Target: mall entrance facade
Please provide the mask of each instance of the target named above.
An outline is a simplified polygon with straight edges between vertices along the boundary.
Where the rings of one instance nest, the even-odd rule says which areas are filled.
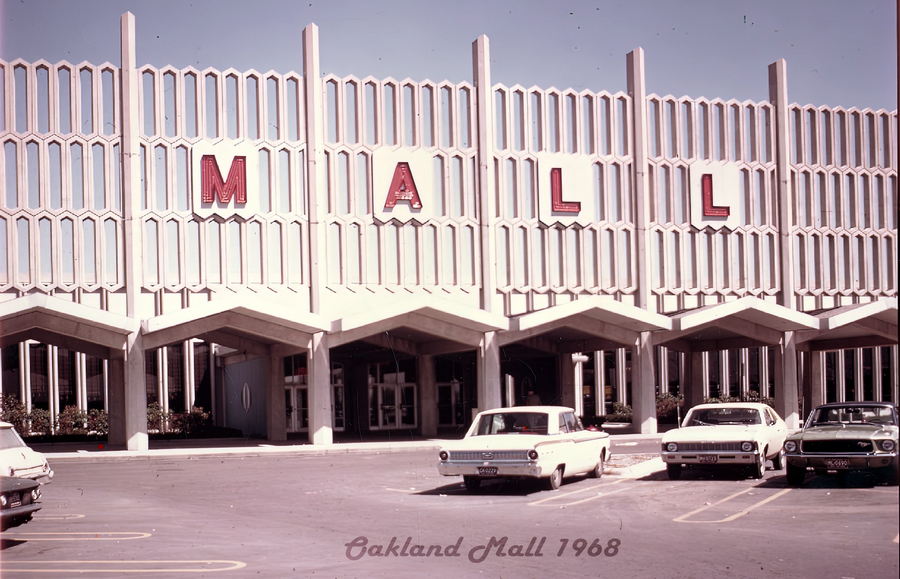
[[[120,22],[121,63],[0,62],[0,187],[0,391],[5,399],[55,418],[69,409],[107,413],[110,443],[140,449],[148,446],[147,408],[180,414],[201,407],[219,425],[272,440],[303,439],[318,444],[396,434],[431,436],[462,432],[476,410],[537,401],[571,406],[587,418],[629,412],[635,432],[657,432],[656,398],[672,394],[691,406],[710,398],[765,398],[794,427],[814,404],[835,400],[898,400],[897,297],[897,111],[791,104],[786,61],[771,63],[766,101],[661,96],[647,92],[643,50],[624,56],[625,92],[509,86],[492,82],[489,39],[474,39],[472,81],[416,81],[323,74],[319,67],[319,29],[306,26],[296,73],[137,66],[134,15],[124,14]]]

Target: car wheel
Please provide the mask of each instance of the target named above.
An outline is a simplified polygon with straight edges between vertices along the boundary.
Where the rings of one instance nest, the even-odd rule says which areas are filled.
[[[806,469],[803,467],[798,467],[787,463],[786,470],[788,484],[792,486],[799,486],[803,484],[806,476]]]
[[[464,476],[463,480],[465,488],[470,491],[479,489],[481,485],[481,479],[477,477],[473,476]]]
[[[773,470],[783,470],[785,463],[785,452],[782,446],[779,452],[772,460],[773,466]]]
[[[558,466],[551,474],[547,481],[547,486],[549,490],[557,490],[561,486],[563,478],[563,466]]]
[[[757,479],[763,478],[765,471],[765,454],[761,453],[757,458],[754,464],[751,468],[751,477]]]
[[[605,458],[602,453],[598,460],[598,462],[594,469],[588,475],[593,478],[598,478],[602,477],[605,467]]]
[[[673,480],[677,480],[681,478],[682,472],[682,466],[683,465],[679,464],[670,463],[666,465],[667,472],[669,479]]]

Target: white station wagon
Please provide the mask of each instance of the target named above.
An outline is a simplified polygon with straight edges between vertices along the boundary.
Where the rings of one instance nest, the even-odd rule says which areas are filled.
[[[449,443],[439,451],[440,462],[436,465],[440,474],[450,476],[462,476],[467,490],[478,489],[483,479],[520,478],[543,479],[550,490],[559,489],[564,476],[583,474],[600,478],[610,454],[610,441],[608,433],[584,428],[572,408],[556,406],[522,406],[495,409],[479,413],[463,439]]]
[[[749,469],[752,477],[763,478],[766,460],[771,458],[775,471],[784,468],[784,451],[782,447],[787,433],[786,425],[778,414],[768,405],[759,403],[719,403],[698,405],[692,408],[684,419],[680,428],[665,432],[662,441],[662,457],[666,465],[669,478],[674,479],[680,478],[683,466],[742,466]]]

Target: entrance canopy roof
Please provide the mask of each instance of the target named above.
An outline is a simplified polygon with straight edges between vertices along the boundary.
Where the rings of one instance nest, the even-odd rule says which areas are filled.
[[[508,328],[508,320],[503,316],[442,299],[410,296],[383,306],[335,319],[332,324],[332,331],[329,337],[329,346],[334,347],[362,340],[373,344],[400,350],[412,354],[442,354],[478,348],[485,332],[504,330]]]
[[[110,350],[124,350],[129,333],[139,330],[138,323],[126,317],[44,294],[32,294],[24,297],[0,303],[0,347],[30,339],[104,358],[110,357]]]
[[[511,321],[510,330],[501,334],[498,339],[501,346],[517,343],[541,350],[559,353],[587,351],[633,346],[641,332],[670,330],[673,324],[668,317],[624,303],[607,296],[590,296],[515,317]]]
[[[811,313],[821,322],[818,331],[803,332],[798,336],[804,350],[830,350],[854,347],[868,347],[898,344],[898,301],[896,297],[887,297],[866,303],[843,306]]]
[[[329,330],[330,326],[325,319],[317,315],[261,300],[248,305],[246,298],[228,298],[215,300],[152,318],[143,323],[143,347],[149,349],[175,343],[193,338],[199,338],[246,352],[264,354],[267,346],[277,344],[292,346],[301,349],[308,348],[313,334]]]
[[[804,330],[818,330],[820,321],[813,316],[753,297],[745,297],[735,300],[676,313],[671,316],[673,323],[672,332],[660,334],[654,343],[682,351],[700,351],[723,350],[734,348],[776,345],[780,343],[784,332]]]

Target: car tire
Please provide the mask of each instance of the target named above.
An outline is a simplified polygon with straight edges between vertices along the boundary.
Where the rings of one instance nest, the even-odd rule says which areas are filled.
[[[546,485],[549,490],[555,490],[559,489],[562,483],[563,477],[563,466],[558,466],[551,474],[547,480]]]
[[[764,477],[765,469],[765,462],[766,460],[764,452],[757,456],[755,463],[751,467],[751,477],[755,479],[760,479]]]
[[[798,486],[802,485],[806,477],[806,468],[795,466],[788,463],[786,467],[786,475],[788,484],[792,486]]]
[[[465,488],[470,491],[478,490],[481,485],[481,480],[479,477],[471,476],[464,476],[463,480]]]
[[[605,467],[605,457],[602,452],[600,457],[599,457],[597,465],[595,467],[588,475],[592,478],[601,478],[603,474]]]
[[[772,459],[773,470],[779,471],[784,469],[785,461],[785,452],[783,446],[779,451],[777,455]]]
[[[670,463],[666,465],[666,468],[669,479],[673,480],[677,480],[681,478],[682,472],[682,466],[683,465],[679,464]]]

